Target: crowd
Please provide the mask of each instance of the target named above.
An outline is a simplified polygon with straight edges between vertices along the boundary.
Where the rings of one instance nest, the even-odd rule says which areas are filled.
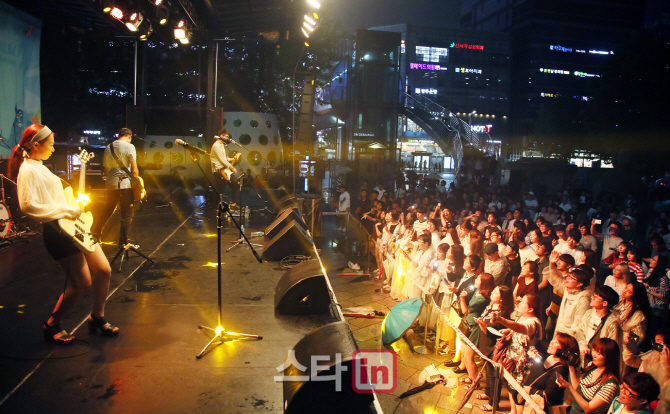
[[[531,190],[516,196],[502,188],[473,187],[460,189],[443,181],[432,187],[416,182],[392,195],[381,186],[361,188],[355,200],[344,187],[340,189],[340,209],[358,217],[372,239],[369,246],[376,259],[382,290],[397,301],[420,297],[435,308],[416,330],[426,329],[443,355],[454,353],[454,331],[438,315],[456,315],[460,329],[485,356],[496,357],[525,389],[551,406],[569,406],[571,413],[593,413],[666,412],[670,398],[670,331],[667,327],[670,280],[667,275],[670,252],[666,247],[670,233],[664,213],[650,217],[639,214],[634,198],[594,200],[587,191],[577,192],[570,189],[551,195],[542,190],[539,200]],[[446,364],[462,375],[460,382],[471,385],[478,372],[476,352],[464,343],[459,357]],[[512,413],[521,414],[524,401],[514,389],[509,391]],[[487,401],[492,394],[492,371],[487,373],[487,386],[475,398]],[[487,403],[479,407],[488,412],[493,408]],[[342,221],[339,230],[347,230]]]

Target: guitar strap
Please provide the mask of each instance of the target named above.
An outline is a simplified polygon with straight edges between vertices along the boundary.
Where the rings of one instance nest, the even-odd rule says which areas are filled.
[[[136,185],[139,186],[141,185],[137,179],[129,170],[129,169],[122,164],[120,159],[116,153],[115,154],[114,144],[116,141],[109,144],[110,151],[118,166],[127,174],[129,179]]]

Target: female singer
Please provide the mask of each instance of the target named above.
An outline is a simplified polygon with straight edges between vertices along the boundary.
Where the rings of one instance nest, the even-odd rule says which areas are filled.
[[[96,244],[95,251],[87,254],[82,253],[71,238],[59,231],[57,219],[74,219],[80,216],[82,211],[81,207],[67,204],[61,180],[43,165],[42,161],[48,159],[54,151],[54,135],[49,128],[43,125],[33,124],[25,130],[19,144],[13,149],[9,166],[9,176],[17,177],[19,203],[22,212],[32,219],[43,223],[43,236],[46,249],[65,271],[71,284],[60,297],[50,317],[43,326],[45,340],[61,344],[71,344],[75,336],[66,332],[60,325],[62,318],[91,286],[93,291],[93,305],[89,321],[89,329],[93,332],[99,329],[103,336],[112,336],[118,334],[119,329],[106,321],[104,317],[104,309],[110,283],[111,271],[110,265],[99,244]]]

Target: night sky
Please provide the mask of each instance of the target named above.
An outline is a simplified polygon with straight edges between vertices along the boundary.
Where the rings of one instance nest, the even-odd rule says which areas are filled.
[[[333,16],[340,19],[343,24],[343,28],[348,31],[363,28],[385,25],[406,23],[429,26],[436,26],[457,28],[459,24],[461,0],[327,0],[323,2],[322,13],[323,17]]]

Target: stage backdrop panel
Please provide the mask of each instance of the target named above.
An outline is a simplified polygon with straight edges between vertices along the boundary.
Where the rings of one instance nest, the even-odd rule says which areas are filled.
[[[41,29],[42,25],[41,20],[28,15],[0,1],[0,56],[0,120],[1,136],[12,147],[18,143],[25,128],[33,124],[41,122],[40,97],[40,78],[39,61]],[[4,144],[0,143],[0,158],[9,158],[10,151]]]
[[[240,165],[236,165],[237,172],[250,170],[253,176],[260,174],[264,175],[266,166],[275,167],[283,162],[283,156],[276,116],[272,114],[248,112],[230,112],[224,114],[224,127],[230,131],[231,138],[246,148],[241,148],[232,144],[228,146],[228,154],[231,158],[237,151],[242,153]],[[209,152],[216,137],[206,137],[178,136],[168,136],[146,135],[143,154],[138,154],[138,160],[146,173],[161,176],[172,174],[188,179],[199,179],[201,174],[196,165],[192,162],[188,151],[181,147],[174,144],[176,139],[181,139],[194,146],[205,150]],[[208,157],[200,156],[200,163],[205,171],[210,172],[211,168]]]

